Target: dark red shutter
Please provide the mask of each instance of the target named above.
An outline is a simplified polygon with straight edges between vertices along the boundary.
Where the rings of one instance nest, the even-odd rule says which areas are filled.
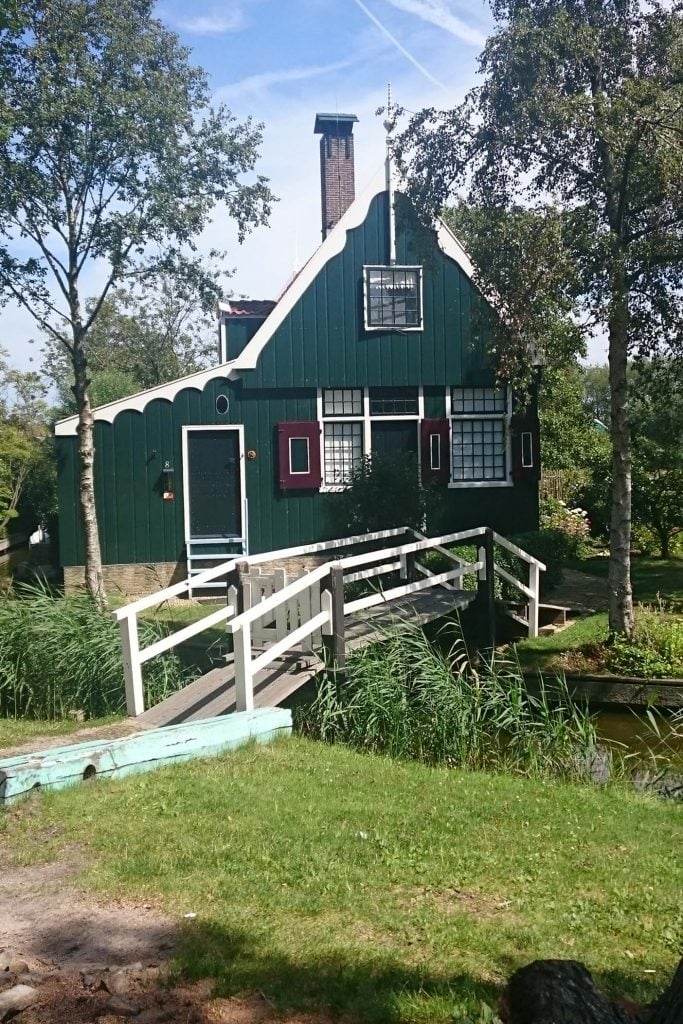
[[[421,466],[423,482],[431,482],[448,483],[450,476],[450,442],[449,421],[445,419],[423,419],[420,424],[421,448]],[[440,459],[438,468],[432,468],[434,444],[433,438],[438,438],[438,447]]]
[[[538,480],[540,476],[540,437],[538,416],[534,407],[530,406],[525,409],[519,410],[513,415],[511,424],[512,474],[514,480]]]
[[[306,421],[304,422],[286,422],[277,424],[278,450],[278,469],[279,485],[282,490],[302,490],[319,489],[322,481],[320,457],[320,424],[316,421]],[[309,469],[307,473],[293,472],[290,463],[290,441],[297,438],[303,438],[308,439]]]

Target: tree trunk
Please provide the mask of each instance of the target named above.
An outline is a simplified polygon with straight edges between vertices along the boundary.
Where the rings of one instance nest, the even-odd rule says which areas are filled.
[[[595,987],[591,975],[582,964],[572,961],[535,961],[517,972],[512,977],[501,998],[499,1012],[504,1024],[680,1024],[683,1020],[683,959],[679,965],[670,986],[657,1002],[650,1007],[638,1007],[625,1001],[610,1001]]]
[[[619,267],[612,276],[612,295],[609,313],[609,376],[611,396],[611,431],[613,476],[610,533],[609,590],[609,632],[631,636],[633,629],[633,601],[630,574],[631,514],[631,435],[629,418],[627,372],[629,316],[627,284],[623,268]]]
[[[78,416],[79,493],[85,546],[85,584],[92,598],[102,609],[106,603],[95,499],[94,472],[94,421],[87,388],[86,362],[80,343],[74,347],[73,364],[75,385],[74,390],[77,402]]]

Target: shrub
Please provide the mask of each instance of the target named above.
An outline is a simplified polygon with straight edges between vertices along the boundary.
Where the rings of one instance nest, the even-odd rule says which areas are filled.
[[[608,666],[611,671],[621,675],[648,678],[658,678],[677,677],[683,675],[683,621],[666,614],[664,611],[641,607],[637,610],[634,633],[630,640],[616,638],[608,650]]]
[[[379,642],[351,656],[344,685],[338,688],[332,678],[324,678],[310,707],[298,713],[300,730],[326,742],[343,742],[357,749],[404,758],[476,769],[511,771],[539,776],[580,774],[596,741],[595,722],[586,709],[570,700],[564,680],[559,680],[551,697],[542,683],[539,697],[528,693],[519,667],[495,661],[476,672],[471,666],[461,639],[448,654],[430,644],[421,628],[402,621]]]
[[[16,587],[7,599],[0,601],[0,716],[57,719],[79,712],[90,718],[120,712],[126,708],[122,661],[118,626],[109,614],[103,614],[86,593],[66,598],[55,596],[41,583]],[[176,657],[171,654],[152,659],[145,670],[146,703],[151,706],[188,681]],[[147,646],[165,633],[159,624],[141,621],[140,626],[140,646]]]
[[[565,537],[566,549],[570,557],[577,558],[586,553],[591,525],[586,511],[579,507],[570,507],[563,501],[554,498],[546,497],[540,502],[539,517],[541,531],[561,532]]]
[[[370,458],[364,458],[353,474],[349,485],[343,492],[334,495],[329,507],[335,530],[340,535],[355,535],[404,526],[420,530],[438,521],[443,501],[439,489],[423,485],[419,478],[416,458],[409,455],[388,456],[375,454]]]

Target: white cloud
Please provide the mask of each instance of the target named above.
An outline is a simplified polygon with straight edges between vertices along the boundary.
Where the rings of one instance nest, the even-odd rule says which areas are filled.
[[[287,83],[303,81],[345,70],[353,64],[355,60],[348,59],[328,64],[289,68],[268,72],[253,74],[235,82],[221,86],[214,94],[214,99],[219,102],[233,100],[237,97],[262,93],[275,86]]]
[[[446,86],[441,82],[409,51],[402,44],[367,6],[360,0],[353,0],[356,4],[375,25],[379,30],[418,71],[429,81],[441,89],[446,91]]]
[[[212,13],[184,19],[176,19],[174,23],[175,27],[192,35],[207,36],[222,36],[239,30],[244,27],[245,22],[243,12],[238,7],[227,13]]]
[[[445,0],[385,0],[392,6],[407,13],[411,14],[446,31],[461,41],[474,46],[483,46],[486,38],[479,30],[468,24],[453,14]]]

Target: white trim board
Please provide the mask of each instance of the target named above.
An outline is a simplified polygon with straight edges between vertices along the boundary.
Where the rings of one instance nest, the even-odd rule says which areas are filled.
[[[200,391],[212,380],[223,378],[234,380],[241,372],[255,369],[262,351],[293,308],[327,263],[345,248],[348,232],[360,226],[365,219],[373,199],[386,190],[385,169],[384,163],[360,195],[355,200],[301,270],[293,279],[259,329],[235,359],[110,403],[93,410],[94,419],[112,423],[120,411],[142,412],[151,400],[162,399],[171,402],[182,389],[191,388]],[[443,253],[454,261],[468,278],[472,279],[474,272],[472,264],[460,243],[440,217],[436,223],[437,242]],[[76,436],[79,417],[71,416],[55,423],[55,436]]]

